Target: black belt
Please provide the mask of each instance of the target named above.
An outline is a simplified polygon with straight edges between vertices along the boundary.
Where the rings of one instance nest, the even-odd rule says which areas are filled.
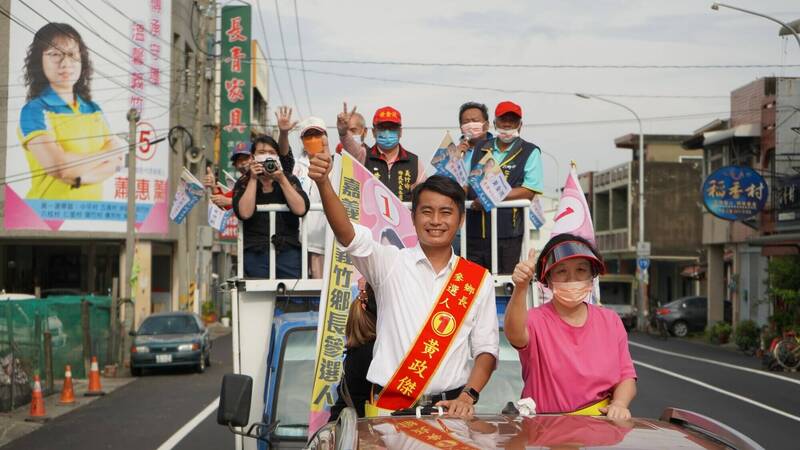
[[[442,400],[453,400],[457,398],[465,387],[461,385],[461,387],[435,394],[422,394],[419,398],[411,407],[432,405]],[[383,389],[383,386],[372,384],[372,396],[375,400]]]

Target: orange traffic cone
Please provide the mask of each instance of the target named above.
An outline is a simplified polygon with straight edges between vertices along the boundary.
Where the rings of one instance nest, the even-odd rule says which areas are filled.
[[[24,420],[34,422],[42,422],[50,419],[46,416],[44,400],[42,393],[40,379],[39,375],[34,375],[34,385],[32,395],[29,417]]]
[[[75,404],[74,392],[73,387],[71,369],[70,365],[66,365],[65,372],[65,376],[61,394],[60,399],[58,403],[60,405],[68,405]]]
[[[97,357],[93,356],[91,362],[91,367],[89,377],[89,383],[87,392],[83,395],[88,396],[98,396],[105,395],[105,391],[102,391],[100,379],[99,369],[97,361]]]

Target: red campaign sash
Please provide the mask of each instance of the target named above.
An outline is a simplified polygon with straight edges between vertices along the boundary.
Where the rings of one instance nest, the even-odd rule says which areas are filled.
[[[394,374],[381,392],[375,404],[379,408],[390,410],[399,410],[411,407],[424,392],[459,330],[476,297],[487,271],[484,267],[459,257],[454,269],[409,351]]]
[[[406,419],[395,424],[396,428],[401,432],[412,438],[422,442],[435,448],[441,448],[465,450],[477,450],[477,448],[462,442],[452,435],[428,424],[426,421],[417,419]]]

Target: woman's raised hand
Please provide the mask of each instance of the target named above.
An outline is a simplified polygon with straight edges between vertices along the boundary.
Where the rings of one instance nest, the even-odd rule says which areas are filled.
[[[512,281],[516,287],[526,286],[531,283],[535,275],[536,253],[535,249],[531,248],[528,253],[528,258],[525,260],[517,264],[512,275]]]

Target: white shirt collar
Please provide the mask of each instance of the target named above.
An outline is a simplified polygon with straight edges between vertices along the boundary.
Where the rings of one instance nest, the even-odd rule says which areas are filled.
[[[416,263],[425,262],[432,270],[432,265],[425,254],[421,247],[419,243],[417,245],[409,249],[411,251],[411,255]],[[447,264],[447,266],[444,270],[449,271],[453,269],[457,261],[458,256],[454,252],[451,246],[451,256]]]

